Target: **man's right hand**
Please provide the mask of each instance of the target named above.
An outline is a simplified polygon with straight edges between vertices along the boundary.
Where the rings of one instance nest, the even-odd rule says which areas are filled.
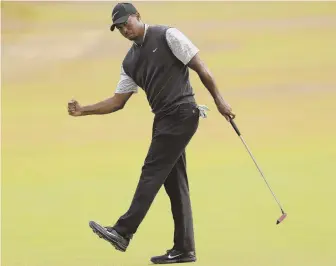
[[[81,107],[77,101],[76,100],[72,100],[68,102],[68,111],[69,115],[74,116],[81,116],[82,114]]]

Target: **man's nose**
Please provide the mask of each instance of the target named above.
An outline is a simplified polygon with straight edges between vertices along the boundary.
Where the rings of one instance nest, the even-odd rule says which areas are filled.
[[[127,28],[123,25],[121,29],[121,32],[126,35],[127,33]]]

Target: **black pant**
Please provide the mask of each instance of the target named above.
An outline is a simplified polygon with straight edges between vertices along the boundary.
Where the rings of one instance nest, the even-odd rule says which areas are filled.
[[[168,114],[162,117],[156,116],[154,119],[152,141],[146,158],[143,166],[139,182],[129,210],[122,216],[118,220],[114,227],[117,232],[126,235],[131,235],[135,233],[150,207],[155,197],[163,184],[171,202],[171,206],[174,222],[174,248],[181,250],[190,251],[195,249],[191,205],[189,194],[189,188],[186,167],[186,161],[185,148],[197,130],[199,121],[199,111],[195,103],[187,103],[178,106]]]

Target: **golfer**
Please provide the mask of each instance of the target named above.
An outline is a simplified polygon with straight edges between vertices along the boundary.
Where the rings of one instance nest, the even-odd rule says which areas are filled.
[[[189,68],[196,72],[204,85],[212,96],[219,112],[229,121],[235,117],[228,103],[223,99],[209,70],[200,58],[198,48],[181,32],[176,28],[158,25],[150,25],[143,23],[139,13],[131,3],[118,3],[113,9],[111,31],[118,29],[122,36],[130,40],[132,44],[122,63],[120,79],[113,97],[92,105],[82,106],[75,100],[71,100],[68,104],[68,113],[72,116],[101,115],[115,112],[124,108],[131,96],[137,92],[139,88],[143,89],[154,116],[151,144],[143,165],[139,181],[132,201],[129,208],[116,222],[113,226],[103,226],[91,220],[89,225],[98,236],[111,243],[118,250],[125,252],[130,241],[145,217],[156,195],[163,185],[170,199],[172,215],[174,222],[174,245],[165,255],[152,257],[151,261],[156,264],[184,262],[196,262],[192,212],[186,167],[186,156],[185,149],[197,130],[200,117],[206,117],[206,107],[197,105],[192,87],[189,80]]]

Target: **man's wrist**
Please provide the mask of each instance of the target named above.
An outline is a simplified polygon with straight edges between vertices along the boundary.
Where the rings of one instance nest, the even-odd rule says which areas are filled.
[[[80,110],[81,115],[89,115],[93,112],[92,111],[90,106],[82,106],[84,107],[80,107],[79,112]]]

